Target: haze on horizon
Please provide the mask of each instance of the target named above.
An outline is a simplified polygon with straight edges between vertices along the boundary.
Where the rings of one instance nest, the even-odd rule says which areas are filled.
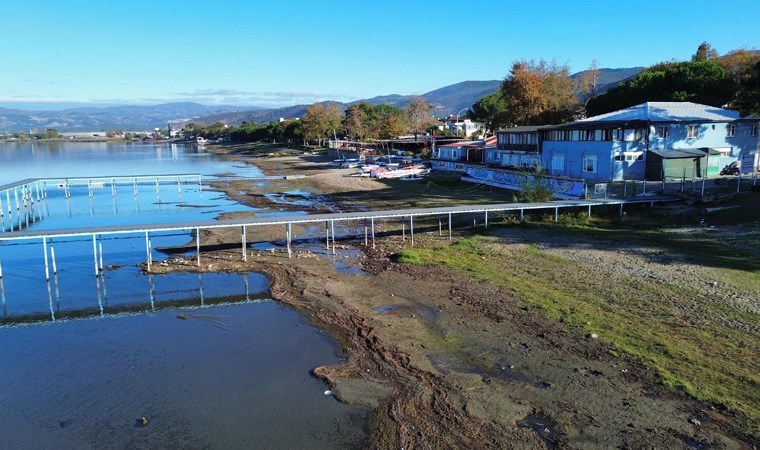
[[[219,3],[203,1],[115,2],[39,0],[33,3],[15,2],[4,6],[0,42],[4,63],[0,72],[0,106],[45,105],[49,109],[71,105],[109,106],[119,104],[152,104],[189,101],[210,105],[277,107],[328,100],[345,102],[389,94],[420,94],[465,80],[502,80],[515,59],[554,59],[576,71],[585,70],[595,59],[601,67],[615,68],[645,66],[672,59],[687,60],[703,40],[722,53],[739,48],[758,48],[760,4],[757,0],[736,0],[729,7],[705,0],[663,2],[643,0],[635,4],[619,1],[509,3],[496,1],[445,2],[389,0],[380,5],[334,0],[320,2],[296,1],[260,5],[240,0]]]

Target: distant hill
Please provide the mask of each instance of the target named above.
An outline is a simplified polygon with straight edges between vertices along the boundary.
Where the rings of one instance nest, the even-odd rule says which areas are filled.
[[[501,80],[493,80],[491,81],[467,81],[437,89],[421,95],[421,97],[431,104],[433,114],[439,117],[444,117],[457,112],[464,108],[469,108],[474,103],[481,98],[497,91],[501,84]],[[401,108],[407,107],[414,96],[410,95],[388,95],[352,102],[357,103],[363,101],[373,104],[387,104]]]
[[[597,89],[597,94],[601,94],[640,73],[645,68],[641,67],[636,67],[632,68],[626,68],[608,69],[610,68],[599,69],[599,73]],[[589,71],[582,71],[571,75],[571,78],[578,79]]]
[[[205,124],[220,122],[236,126],[244,122],[266,123],[284,118],[303,117],[308,105],[297,105],[274,109],[228,106],[209,106],[188,102],[179,102],[147,106],[80,107],[58,110],[32,111],[14,108],[0,108],[0,132],[52,128],[61,131],[148,130],[157,127],[166,127],[167,122],[177,123],[194,122]],[[471,106],[481,98],[498,90],[502,80],[485,81],[466,81],[443,87],[421,95],[432,107],[432,113],[438,117],[445,117]],[[600,69],[598,92],[603,92],[639,73],[643,68],[626,68],[622,69]],[[346,104],[331,102],[342,111],[352,104],[364,101],[373,104],[387,104],[402,108],[407,107],[414,96],[393,94],[375,97]],[[571,77],[580,77],[585,72],[578,72]]]
[[[481,98],[497,91],[501,87],[502,80],[491,80],[489,81],[465,81],[434,90],[420,96],[432,105],[432,114],[438,117],[445,117],[470,107]],[[298,105],[290,107],[273,109],[266,109],[228,114],[217,114],[210,116],[198,118],[198,122],[208,124],[216,122],[222,122],[231,125],[238,125],[243,122],[264,123],[282,118],[290,118],[301,117],[305,112],[307,105]],[[641,72],[641,67],[633,68],[607,69],[600,69],[597,92],[601,93]],[[386,104],[402,108],[407,107],[414,96],[392,94],[360,100],[346,104],[336,103],[341,110],[355,103],[366,102],[372,104]],[[571,75],[575,78],[582,76],[585,71]]]
[[[27,131],[33,128],[41,130],[53,128],[59,131],[149,130],[158,127],[164,128],[171,121],[182,121],[209,114],[236,111],[240,107],[228,106],[210,106],[189,102],[180,102],[162,104],[151,106],[138,106],[130,105],[99,108],[93,107],[81,107],[61,110],[47,111],[32,111],[0,107],[0,131]]]

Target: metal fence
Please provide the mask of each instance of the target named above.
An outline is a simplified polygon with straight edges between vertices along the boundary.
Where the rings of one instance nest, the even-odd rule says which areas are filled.
[[[758,173],[752,173],[738,176],[732,176],[709,178],[689,177],[669,178],[664,181],[647,181],[631,180],[590,184],[585,185],[585,198],[624,197],[632,197],[659,194],[678,194],[683,196],[703,199],[712,199],[719,197],[733,195],[760,187],[760,180],[758,180]]]

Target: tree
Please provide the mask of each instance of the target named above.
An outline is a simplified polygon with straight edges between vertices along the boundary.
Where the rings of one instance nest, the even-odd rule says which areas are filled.
[[[579,100],[585,105],[588,101],[590,99],[596,96],[598,92],[598,87],[600,72],[596,59],[594,59],[588,69],[582,73],[580,77],[577,78],[576,89],[579,95]]]
[[[760,115],[760,61],[758,61],[747,75],[742,81],[736,96],[735,104],[744,115],[756,114]]]
[[[468,111],[467,115],[471,120],[485,124],[486,134],[493,134],[496,130],[509,124],[506,103],[501,91],[497,91],[478,100]]]
[[[656,101],[687,101],[721,107],[733,99],[735,92],[732,80],[716,61],[690,61],[682,62],[661,63],[643,71],[631,79],[588,101],[587,108],[589,115],[597,115],[629,107],[640,103]]]
[[[390,139],[397,138],[404,133],[404,124],[400,117],[396,114],[392,114],[384,117],[380,120],[379,139]]]
[[[325,110],[325,114],[326,134],[329,136],[335,136],[337,132],[341,129],[341,124],[342,116],[341,112],[336,105],[332,104],[328,104]]]
[[[706,42],[702,42],[699,46],[696,52],[692,57],[692,61],[703,61],[718,60],[718,53],[710,44]]]
[[[299,120],[295,119],[286,122],[284,129],[283,138],[286,141],[290,143],[303,141],[304,137],[302,127],[303,123]]]
[[[408,122],[410,131],[415,136],[415,140],[417,140],[418,134],[426,131],[429,120],[431,108],[431,105],[420,96],[414,96],[411,100],[409,107],[407,109]]]
[[[367,127],[367,117],[366,106],[370,105],[362,101],[362,103],[354,104],[350,106],[346,109],[344,117],[341,124],[343,131],[347,137],[363,141],[368,139],[369,135]]]
[[[306,114],[301,119],[304,139],[307,141],[312,141],[316,140],[319,146],[322,146],[322,141],[326,134],[328,129],[328,118],[323,104],[319,103],[316,103],[306,108]]]
[[[573,90],[573,82],[569,75],[569,69],[566,65],[560,66],[555,62],[549,63],[542,59],[538,62],[521,60],[514,63],[509,74],[502,83],[501,90],[506,105],[507,117],[511,125],[538,125],[552,123],[561,123],[572,119],[577,105],[577,100]]]

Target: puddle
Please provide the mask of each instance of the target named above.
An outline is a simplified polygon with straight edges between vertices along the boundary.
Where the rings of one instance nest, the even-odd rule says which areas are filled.
[[[270,193],[264,194],[264,197],[273,203],[286,205],[307,207],[311,207],[315,204],[315,199],[310,192],[299,190],[292,190],[287,192],[277,193]]]
[[[432,307],[421,305],[415,307],[399,305],[382,305],[372,308],[381,314],[392,314],[396,313],[400,315],[412,315],[419,316],[428,321],[435,321],[437,317],[437,311]]]
[[[558,448],[560,437],[552,420],[547,417],[536,413],[527,415],[524,419],[517,422],[517,426],[523,428],[529,428],[538,434],[543,440],[548,448],[553,449]]]
[[[482,364],[478,365],[477,361],[470,362],[459,356],[450,354],[427,354],[428,358],[436,369],[443,374],[447,374],[452,371],[475,374],[487,378],[492,378],[507,381],[516,382],[532,386],[539,389],[547,389],[551,387],[551,383],[543,381],[537,381],[533,378],[523,373],[507,362],[502,360],[489,367],[484,368]]]
[[[709,446],[705,443],[698,440],[690,437],[686,437],[685,439],[684,437],[684,443],[687,449],[694,450],[701,450],[709,448]]]

